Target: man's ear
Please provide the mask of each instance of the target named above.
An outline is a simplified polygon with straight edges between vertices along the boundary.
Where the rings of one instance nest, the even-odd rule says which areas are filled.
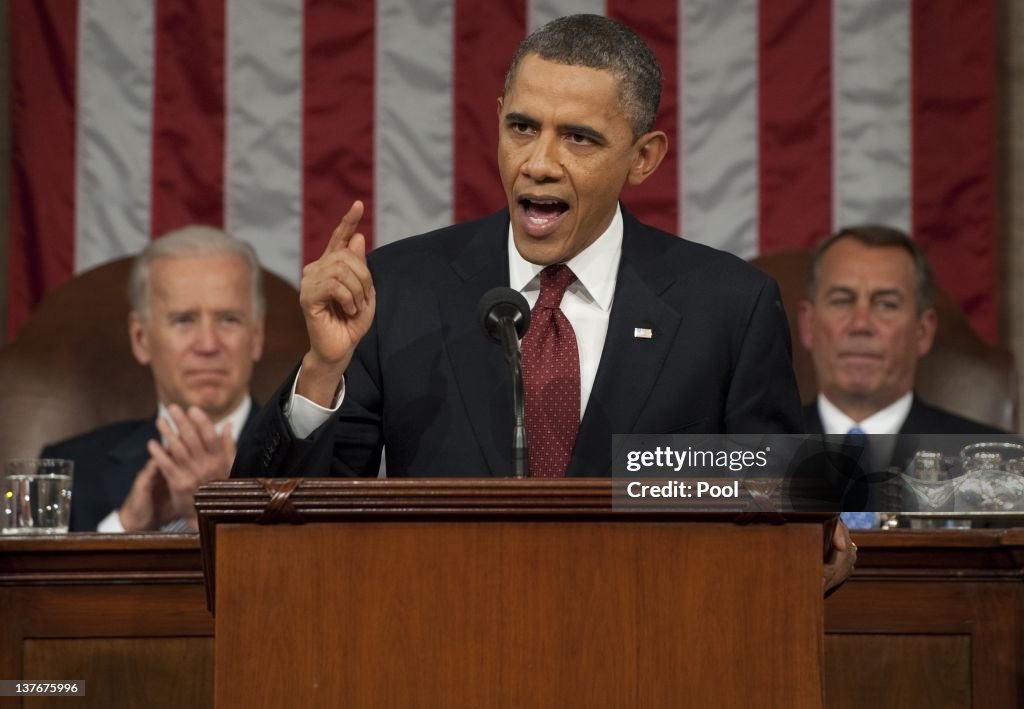
[[[930,308],[919,316],[918,329],[918,342],[917,350],[919,358],[924,356],[931,350],[934,340],[937,328],[937,312],[932,308]]]
[[[812,322],[813,318],[813,304],[804,298],[799,304],[798,315],[798,326],[800,339],[801,343],[806,350],[811,351],[813,342]]]
[[[636,142],[636,153],[628,175],[628,183],[632,185],[638,185],[644,182],[658,167],[667,153],[668,146],[667,135],[661,131],[651,131],[640,137]]]
[[[132,350],[134,356],[139,363],[143,365],[149,365],[152,359],[150,349],[150,345],[147,330],[143,321],[136,312],[132,311],[129,316],[129,333]]]
[[[499,96],[497,99],[497,115],[500,121],[502,113],[503,105],[503,96]]]

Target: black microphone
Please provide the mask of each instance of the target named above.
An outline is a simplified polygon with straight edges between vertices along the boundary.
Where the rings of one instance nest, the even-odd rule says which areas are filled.
[[[505,358],[512,375],[514,417],[513,442],[514,476],[523,479],[528,473],[528,446],[525,427],[525,413],[520,352],[518,339],[526,333],[530,322],[530,310],[527,301],[518,291],[505,287],[496,287],[483,295],[478,306],[478,319],[483,332],[502,344]]]

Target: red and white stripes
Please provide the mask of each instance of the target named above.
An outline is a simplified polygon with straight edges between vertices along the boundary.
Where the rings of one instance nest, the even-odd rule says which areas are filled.
[[[671,154],[649,183],[625,193],[625,202],[647,222],[746,257],[781,248],[809,246],[843,223],[879,221],[912,230],[931,256],[942,285],[957,297],[984,336],[995,336],[997,190],[995,0],[376,0],[11,0],[12,102],[12,178],[9,322],[15,331],[37,299],[74,273],[137,250],[155,235],[190,222],[216,223],[255,245],[267,267],[296,282],[303,263],[316,257],[352,198],[368,202],[363,228],[376,244],[488,212],[504,202],[495,165],[497,98],[512,51],[527,31],[572,11],[603,13],[632,25],[654,48],[666,76],[659,127],[669,133]]]

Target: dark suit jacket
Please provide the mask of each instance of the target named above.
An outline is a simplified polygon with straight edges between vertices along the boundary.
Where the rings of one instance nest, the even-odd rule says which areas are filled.
[[[118,422],[45,447],[40,457],[66,458],[74,461],[74,468],[71,517],[69,527],[71,531],[95,531],[99,523],[112,511],[119,508],[126,498],[137,474],[148,460],[147,441],[160,438],[154,417],[148,419]],[[254,401],[243,432],[252,426],[258,407]]]
[[[910,411],[900,430],[900,435],[943,434],[965,434],[970,435],[1005,434],[1006,432],[994,427],[971,420],[927,404],[915,395]],[[807,433],[824,433],[816,401],[804,407],[803,411],[805,425]]]
[[[509,216],[506,209],[490,217],[411,238],[375,250],[369,257],[377,294],[376,318],[346,374],[346,394],[338,414],[307,440],[295,441],[282,411],[294,377],[289,378],[261,414],[251,435],[241,441],[232,475],[377,475],[381,444],[386,446],[388,476],[506,476],[512,472],[512,400],[510,379],[500,346],[482,333],[476,318],[477,303],[486,290],[509,283],[507,247]],[[609,476],[613,433],[801,432],[800,406],[790,359],[790,337],[777,286],[770,278],[738,258],[645,226],[624,211],[624,240],[615,296],[602,357],[568,471],[569,476]],[[652,339],[634,338],[637,327],[652,329]]]
[[[970,443],[987,440],[994,435],[1000,440],[1005,440],[1006,432],[929,405],[915,395],[909,412],[893,445],[891,458],[887,462],[874,460],[861,466],[861,472],[869,474],[859,482],[872,480],[867,490],[851,493],[856,483],[850,483],[844,493],[847,498],[856,497],[853,506],[846,509],[904,510],[912,509],[905,498],[893,498],[896,488],[886,487],[884,483],[890,476],[884,472],[888,466],[904,469],[919,450],[930,450],[953,456],[959,455],[963,446]],[[804,407],[804,420],[807,434],[822,434],[823,428],[816,401]],[[853,458],[860,460],[865,451],[861,450]],[[843,479],[843,475],[834,475],[837,480]]]
[[[890,464],[903,469],[918,450],[935,450],[948,455],[958,455],[962,447],[970,443],[985,440],[986,436],[997,435],[1002,439],[1008,433],[997,428],[968,419],[928,404],[915,395],[910,411],[899,432]],[[804,421],[807,433],[822,433],[823,429],[816,402],[804,407]]]

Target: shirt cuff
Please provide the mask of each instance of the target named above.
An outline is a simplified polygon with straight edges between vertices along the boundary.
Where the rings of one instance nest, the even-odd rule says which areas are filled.
[[[119,510],[115,509],[104,518],[98,525],[96,531],[100,533],[125,533],[125,529],[120,521]]]
[[[294,436],[300,439],[305,439],[337,412],[344,398],[345,390],[345,382],[343,378],[331,409],[323,407],[309,399],[296,393],[297,382],[301,371],[301,367],[293,382],[289,398],[284,407],[284,413]]]

